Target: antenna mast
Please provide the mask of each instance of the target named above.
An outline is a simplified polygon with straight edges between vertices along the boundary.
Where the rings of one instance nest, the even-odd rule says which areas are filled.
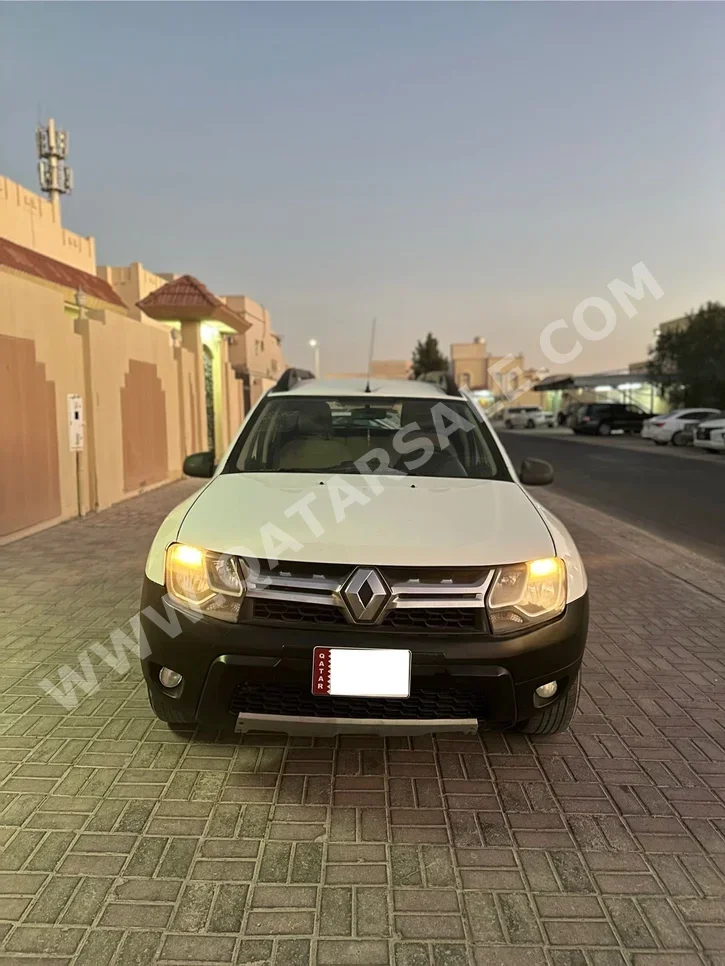
[[[372,321],[371,332],[370,346],[367,373],[367,380],[365,390],[366,394],[371,392],[370,384],[371,373],[374,349],[376,328],[377,319],[375,316]]]
[[[61,195],[71,193],[73,186],[73,171],[66,163],[69,139],[67,131],[56,130],[55,123],[51,117],[46,127],[39,125],[36,130],[36,140],[38,159],[38,175],[41,189],[46,192],[55,210],[59,214]]]

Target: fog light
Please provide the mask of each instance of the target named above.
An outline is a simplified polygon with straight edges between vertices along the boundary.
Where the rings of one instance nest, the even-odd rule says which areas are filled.
[[[181,674],[168,668],[164,667],[159,671],[159,680],[163,688],[172,689],[179,685],[183,679]]]
[[[557,693],[558,685],[556,681],[548,683],[536,688],[535,692],[537,696],[543,699],[548,699],[553,697]]]

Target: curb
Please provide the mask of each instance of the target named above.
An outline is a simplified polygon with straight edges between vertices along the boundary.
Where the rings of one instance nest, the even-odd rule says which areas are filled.
[[[618,551],[627,553],[659,568],[671,576],[675,577],[704,594],[725,602],[725,566],[681,546],[653,535],[644,530],[558,493],[547,492],[536,497],[539,502],[561,519],[565,525],[591,532],[598,538],[613,544]]]

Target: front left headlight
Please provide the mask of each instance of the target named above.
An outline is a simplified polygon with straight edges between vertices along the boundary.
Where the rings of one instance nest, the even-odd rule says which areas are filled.
[[[230,555],[207,551],[183,544],[177,543],[169,546],[166,552],[165,576],[167,593],[172,600],[187,608],[198,611],[204,615],[231,622],[237,622],[246,587],[238,559]]]
[[[565,561],[558,557],[539,559],[516,565],[502,567],[497,572],[487,598],[487,610],[492,629],[494,634],[504,634],[526,629],[534,625],[553,619],[565,610],[567,595],[567,576]]]

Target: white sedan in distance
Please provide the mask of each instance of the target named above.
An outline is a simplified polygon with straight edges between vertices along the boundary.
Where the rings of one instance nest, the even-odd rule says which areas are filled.
[[[643,423],[641,434],[642,439],[651,439],[658,445],[666,445],[670,443],[676,446],[687,446],[688,438],[684,431],[694,424],[718,415],[718,410],[709,408],[690,408],[676,410],[670,413],[655,416]]]
[[[507,408],[504,415],[504,424],[507,429],[520,428],[526,428],[531,429],[543,426],[548,427],[554,427],[554,417],[553,413],[543,410],[539,407],[535,406],[513,406]]]

